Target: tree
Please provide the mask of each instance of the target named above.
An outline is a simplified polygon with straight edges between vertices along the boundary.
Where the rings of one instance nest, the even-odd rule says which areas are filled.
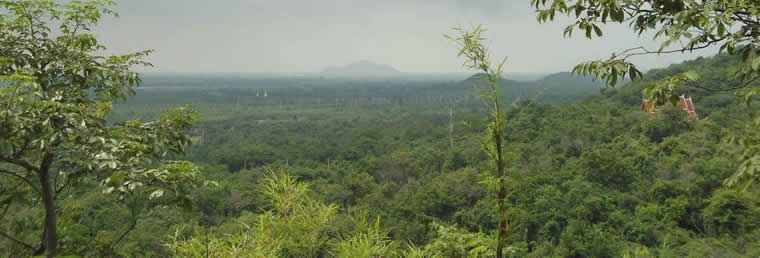
[[[721,52],[725,51],[732,55],[740,53],[748,66],[737,73],[745,83],[737,86],[715,87],[687,84],[704,90],[721,91],[744,89],[740,94],[746,98],[756,94],[759,90],[753,82],[760,77],[760,57],[758,51],[760,33],[759,26],[760,3],[748,0],[731,1],[657,0],[553,0],[549,5],[547,0],[531,0],[531,4],[536,8],[538,22],[554,21],[557,13],[568,15],[575,20],[571,25],[567,26],[564,32],[565,36],[571,36],[576,29],[583,31],[589,39],[603,36],[603,31],[599,25],[610,23],[620,23],[629,22],[629,28],[639,35],[653,30],[655,40],[664,39],[657,50],[650,50],[643,47],[636,47],[612,54],[611,58],[583,63],[576,66],[573,72],[583,74],[592,74],[612,85],[627,75],[633,80],[643,75],[629,59],[637,55],[684,53],[719,45]]]
[[[141,80],[140,75],[130,69],[138,65],[151,65],[143,60],[151,51],[105,57],[97,55],[105,49],[91,31],[104,15],[116,15],[110,8],[114,3],[110,0],[72,1],[65,3],[49,0],[2,0],[0,6],[0,103],[0,184],[15,191],[2,191],[2,206],[42,204],[45,214],[40,244],[31,244],[8,234],[1,235],[28,249],[30,253],[54,256],[58,254],[57,201],[67,197],[72,190],[85,182],[98,182],[104,189],[104,194],[117,194],[122,197],[139,192],[149,192],[151,198],[170,196],[184,204],[189,204],[189,190],[195,186],[199,170],[192,163],[181,161],[167,161],[175,154],[182,153],[190,141],[184,133],[197,117],[197,113],[184,108],[172,109],[156,121],[144,123],[138,120],[115,124],[106,123],[105,117],[111,111],[112,103],[133,95]]]
[[[714,1],[678,0],[531,0],[531,4],[537,11],[537,18],[539,22],[553,21],[558,13],[567,15],[575,21],[564,30],[565,36],[571,36],[575,30],[582,30],[589,39],[604,35],[600,25],[611,23],[628,23],[630,29],[639,35],[648,32],[654,32],[654,40],[663,40],[658,50],[651,50],[644,47],[636,47],[612,54],[608,59],[597,60],[579,64],[572,71],[577,74],[591,74],[606,81],[608,85],[615,86],[623,78],[627,76],[631,79],[638,79],[642,74],[629,59],[635,56],[657,54],[685,53],[714,46],[720,46],[719,52],[742,57],[743,66],[734,70],[730,82],[718,82],[706,83],[700,80],[700,75],[690,70],[646,85],[643,92],[645,97],[650,100],[650,108],[668,103],[677,104],[680,94],[684,88],[715,92],[730,91],[736,93],[738,99],[748,104],[760,91],[760,85],[757,81],[760,77],[760,2],[752,0],[718,0]],[[747,185],[758,179],[757,169],[760,152],[751,138],[743,141],[746,148],[740,170],[725,183],[730,186],[743,185],[745,190]],[[760,120],[751,126],[760,126]]]
[[[498,178],[496,198],[499,204],[499,224],[496,254],[499,258],[503,257],[503,252],[509,227],[505,200],[507,192],[506,183],[506,173],[504,151],[504,115],[501,110],[499,99],[501,74],[506,58],[496,67],[492,67],[489,54],[487,48],[482,45],[483,38],[482,34],[485,30],[480,25],[471,32],[461,29],[455,29],[459,35],[455,37],[451,36],[445,35],[446,38],[455,42],[460,51],[458,55],[467,58],[463,66],[485,73],[479,78],[488,84],[487,89],[480,94],[481,99],[484,101],[488,109],[488,128],[482,140],[482,147],[492,161],[496,168]],[[479,91],[477,84],[473,86]]]
[[[177,233],[167,245],[177,256],[186,257],[277,257],[337,257],[395,257],[394,253],[397,249],[397,243],[389,239],[387,230],[381,229],[379,216],[372,224],[365,217],[350,217],[355,229],[347,234],[338,234],[336,218],[339,206],[322,202],[311,197],[311,184],[301,181],[281,169],[277,171],[269,170],[270,175],[260,181],[258,187],[261,194],[265,198],[266,206],[264,213],[254,214],[255,225],[245,225],[242,231],[220,237],[202,235],[198,231],[192,238],[183,238]]]

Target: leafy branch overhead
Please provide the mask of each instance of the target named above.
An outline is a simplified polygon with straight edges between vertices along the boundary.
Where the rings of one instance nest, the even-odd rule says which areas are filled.
[[[729,90],[744,89],[737,92],[740,98],[748,99],[759,91],[754,81],[760,74],[760,56],[758,52],[760,32],[760,2],[749,0],[730,0],[707,1],[685,0],[532,0],[531,4],[537,10],[537,21],[542,22],[553,21],[559,13],[574,20],[564,31],[565,36],[570,37],[577,30],[584,32],[587,38],[601,37],[603,33],[602,26],[611,23],[627,24],[632,31],[640,36],[651,32],[655,41],[661,42],[659,48],[655,50],[638,47],[612,54],[610,58],[578,64],[573,71],[578,74],[590,74],[607,82],[609,86],[614,86],[623,78],[638,79],[642,74],[629,59],[634,56],[656,54],[686,53],[715,46],[719,48],[719,52],[726,52],[731,55],[739,55],[746,64],[736,75],[740,86],[724,87],[691,83],[684,86],[707,90]]]

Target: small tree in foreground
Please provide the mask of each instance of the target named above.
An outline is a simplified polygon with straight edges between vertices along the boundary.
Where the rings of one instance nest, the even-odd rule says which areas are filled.
[[[41,204],[44,214],[39,242],[26,239],[3,232],[2,236],[33,254],[57,255],[59,243],[56,202],[68,196],[71,191],[84,183],[97,182],[103,186],[106,194],[126,195],[138,192],[151,193],[150,197],[172,196],[184,204],[189,204],[188,192],[195,184],[199,171],[193,164],[181,161],[166,161],[174,153],[181,153],[190,142],[183,132],[196,120],[197,114],[185,109],[173,109],[154,122],[129,121],[113,125],[107,124],[104,118],[111,111],[112,103],[135,93],[134,88],[141,83],[141,77],[130,69],[137,65],[151,65],[141,60],[152,51],[144,51],[131,54],[105,57],[96,54],[106,49],[90,31],[104,15],[115,14],[108,8],[114,4],[108,0],[72,1],[65,3],[49,0],[2,0],[0,4],[0,176],[0,204],[7,213],[7,207],[33,207]]]
[[[488,112],[488,127],[481,144],[482,148],[493,162],[497,170],[497,185],[496,198],[498,202],[499,218],[499,223],[496,253],[497,257],[503,257],[503,253],[506,242],[506,238],[509,231],[509,225],[505,200],[507,192],[506,179],[506,167],[504,153],[504,115],[501,109],[499,95],[501,88],[499,83],[506,58],[494,68],[491,63],[488,51],[482,44],[483,39],[482,34],[485,30],[479,25],[471,32],[461,29],[455,29],[458,35],[454,36],[445,35],[446,38],[456,43],[460,51],[458,55],[467,58],[463,66],[483,73],[480,79],[487,83],[487,90],[481,91],[476,84],[475,89],[479,91],[481,99],[485,102]]]
[[[299,180],[283,170],[271,171],[269,176],[260,181],[258,187],[265,200],[266,207],[263,213],[253,214],[255,224],[245,225],[241,231],[222,236],[202,234],[199,230],[191,238],[182,238],[177,232],[166,245],[176,255],[182,257],[397,257],[398,244],[388,236],[388,231],[381,228],[379,217],[373,223],[366,220],[365,214],[359,217],[350,217],[354,228],[351,232],[339,232],[335,229],[336,217],[339,206],[332,204],[328,204],[312,198],[310,184]]]

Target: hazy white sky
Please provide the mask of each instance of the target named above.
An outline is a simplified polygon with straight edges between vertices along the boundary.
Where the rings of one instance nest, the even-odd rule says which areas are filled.
[[[116,8],[121,17],[106,19],[97,31],[114,54],[145,49],[155,49],[156,53],[149,59],[157,66],[147,71],[160,72],[258,72],[292,73],[317,72],[329,65],[340,65],[366,59],[377,63],[388,64],[402,71],[411,73],[464,72],[454,46],[442,37],[451,27],[483,24],[487,29],[488,44],[494,57],[509,56],[506,72],[539,73],[569,71],[575,63],[586,60],[607,57],[611,52],[642,45],[654,47],[650,36],[639,38],[621,25],[607,27],[604,39],[588,40],[580,35],[571,39],[563,38],[562,31],[569,21],[565,19],[549,24],[538,24],[528,0],[121,0]],[[654,56],[635,60],[644,69],[664,66],[700,55],[713,55],[714,49],[687,55]]]

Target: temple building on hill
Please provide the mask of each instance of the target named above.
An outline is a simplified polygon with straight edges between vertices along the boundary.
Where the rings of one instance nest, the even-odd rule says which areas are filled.
[[[642,102],[640,109],[643,112],[649,112],[652,117],[655,118],[657,117],[657,109],[649,110],[649,99],[648,101],[645,97],[644,99],[643,97]]]
[[[699,119],[695,111],[694,105],[692,100],[691,97],[687,98],[685,98],[684,95],[680,96],[679,105],[688,115],[691,118]]]
[[[687,98],[683,95],[681,95],[679,101],[678,105],[683,111],[687,113],[688,117],[690,118],[698,119],[693,102],[691,97]],[[649,100],[645,99],[642,99],[642,103],[640,109],[641,111],[645,112],[649,112],[652,117],[658,117],[658,109],[649,110]]]

